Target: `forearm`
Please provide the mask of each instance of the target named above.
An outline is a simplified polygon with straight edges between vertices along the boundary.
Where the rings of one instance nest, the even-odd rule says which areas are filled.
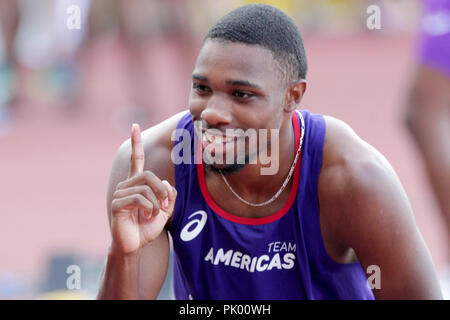
[[[120,299],[129,299],[127,300],[139,299],[139,253],[124,255],[114,251],[113,249],[109,249],[108,255],[105,267],[103,271],[103,276],[101,286],[98,294],[97,299],[115,300]]]
[[[170,247],[167,232],[163,231],[155,240],[143,247],[135,254],[123,255],[117,250],[109,249],[108,255],[102,277],[102,283],[97,298],[110,300],[115,299],[156,299],[158,296],[167,274],[169,259]]]

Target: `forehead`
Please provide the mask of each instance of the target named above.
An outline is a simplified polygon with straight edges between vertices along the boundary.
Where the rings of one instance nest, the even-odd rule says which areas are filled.
[[[271,51],[259,45],[251,45],[240,43],[228,42],[224,42],[213,40],[207,40],[204,44],[199,53],[195,68],[194,73],[201,74],[209,78],[213,76],[225,76],[231,78],[237,78],[262,81],[277,81],[278,77],[275,73],[277,63],[274,58]]]

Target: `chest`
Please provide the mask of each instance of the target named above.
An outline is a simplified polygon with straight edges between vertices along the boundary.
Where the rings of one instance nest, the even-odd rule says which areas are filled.
[[[212,201],[220,208],[229,213],[238,217],[249,218],[262,218],[270,216],[277,213],[285,207],[289,199],[292,187],[292,182],[290,182],[277,198],[272,202],[263,206],[251,206],[242,201],[238,196],[246,200],[251,203],[261,203],[273,197],[276,193],[277,189],[270,193],[266,193],[265,195],[259,195],[257,194],[244,196],[239,194],[236,190],[232,190],[225,184],[223,180],[215,179],[206,179],[206,185]]]
[[[258,207],[250,206],[241,201],[223,182],[212,179],[206,179],[206,184],[210,195],[215,204],[225,211],[234,216],[253,219],[263,218],[275,215],[284,209],[288,202],[290,194],[292,190],[292,182],[288,184],[286,188],[273,203],[266,206]],[[327,254],[335,261],[341,263],[348,263],[357,261],[356,253],[351,249],[341,246],[339,239],[335,238],[332,225],[333,221],[329,221],[327,214],[320,214],[320,202],[319,205],[319,211],[320,237]],[[276,240],[272,241],[275,249],[278,246],[283,247],[283,243],[291,243]],[[268,199],[269,197],[262,199],[257,199],[254,203],[262,202]],[[302,197],[302,194],[297,194],[297,197]]]

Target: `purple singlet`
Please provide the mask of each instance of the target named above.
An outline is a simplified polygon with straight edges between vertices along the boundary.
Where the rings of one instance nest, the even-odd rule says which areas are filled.
[[[176,299],[374,299],[373,293],[368,287],[365,273],[359,262],[348,264],[337,263],[329,257],[324,246],[319,222],[318,180],[320,172],[325,132],[325,121],[323,116],[301,110],[305,124],[305,132],[301,156],[295,168],[291,193],[287,202],[280,211],[264,218],[248,218],[238,217],[221,209],[213,200],[207,191],[202,163],[195,164],[196,151],[197,146],[191,113],[187,112],[178,125],[177,129],[183,129],[190,133],[191,145],[190,164],[181,163],[175,165],[176,186],[178,193],[174,214],[174,219],[170,231],[173,240],[174,256],[174,290]],[[301,132],[298,111],[294,111],[292,118],[297,149]],[[174,141],[176,145],[186,139],[185,135]]]
[[[450,0],[425,0],[423,3],[423,14],[421,23],[420,36],[418,44],[418,55],[421,63],[435,68],[450,77]]]

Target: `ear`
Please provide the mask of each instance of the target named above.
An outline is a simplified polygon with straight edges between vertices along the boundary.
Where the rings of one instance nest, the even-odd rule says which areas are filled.
[[[288,86],[286,93],[284,106],[284,110],[287,112],[291,112],[297,108],[300,103],[305,91],[306,91],[306,80],[300,80],[300,81],[292,83]]]

